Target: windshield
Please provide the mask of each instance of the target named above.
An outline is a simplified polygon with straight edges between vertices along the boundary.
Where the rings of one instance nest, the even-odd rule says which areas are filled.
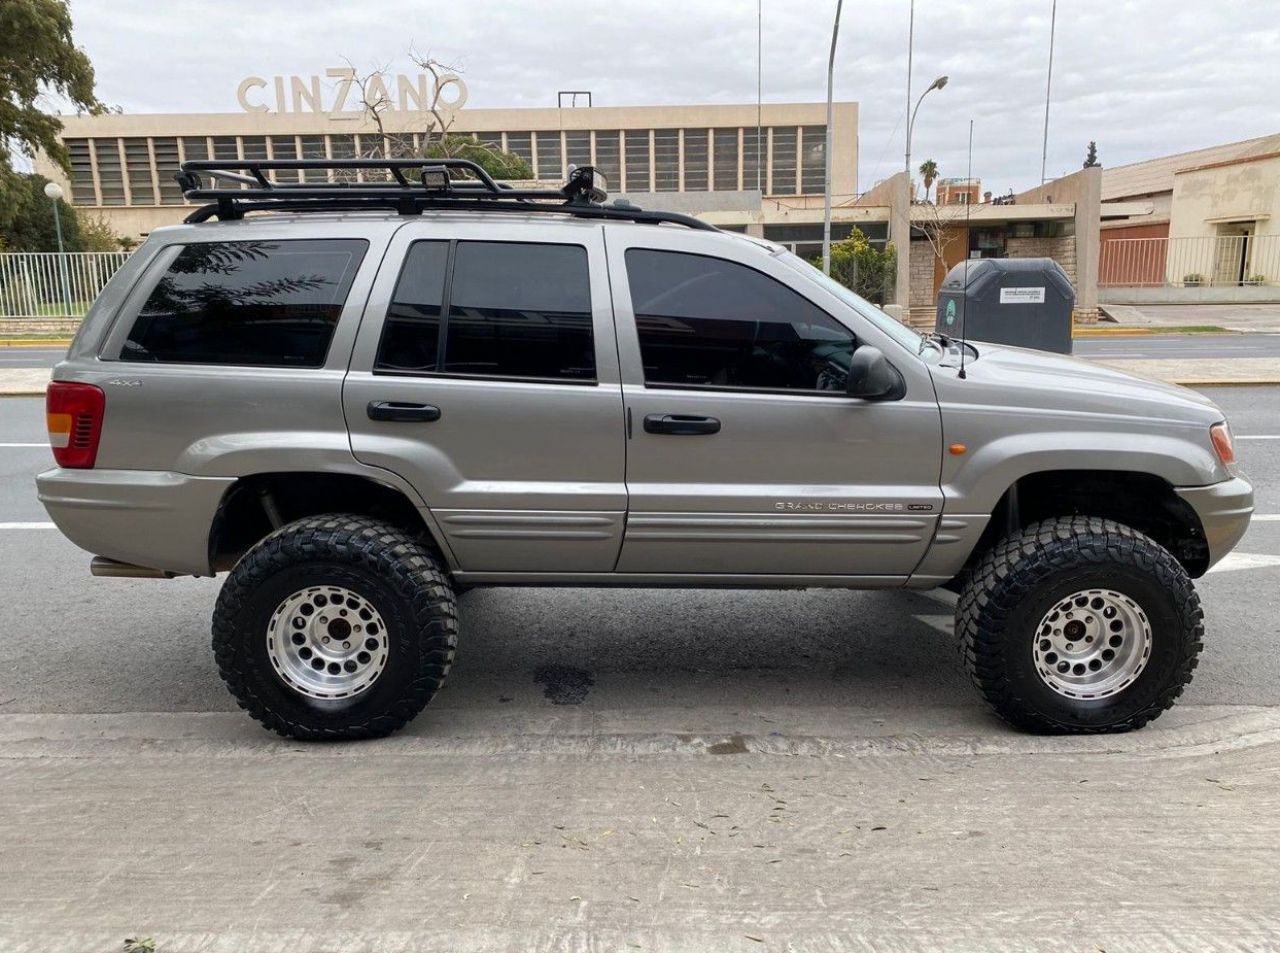
[[[788,251],[780,250],[777,254],[778,258],[798,272],[834,295],[872,323],[913,355],[921,355],[921,335],[882,311],[848,288],[826,275],[822,271]]]

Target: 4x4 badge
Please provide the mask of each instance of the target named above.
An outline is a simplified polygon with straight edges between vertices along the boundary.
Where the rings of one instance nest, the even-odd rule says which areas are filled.
[[[106,381],[106,384],[110,386],[135,387],[141,387],[143,383],[141,379],[113,379]]]

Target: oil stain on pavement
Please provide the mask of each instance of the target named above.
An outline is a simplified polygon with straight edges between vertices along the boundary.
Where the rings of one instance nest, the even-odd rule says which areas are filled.
[[[534,682],[544,686],[544,695],[555,705],[577,705],[583,702],[594,685],[594,679],[591,673],[572,666],[557,664],[550,664],[538,668],[534,674]]]

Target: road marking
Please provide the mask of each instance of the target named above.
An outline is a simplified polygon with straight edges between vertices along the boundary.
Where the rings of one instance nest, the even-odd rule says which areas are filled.
[[[1280,440],[1280,435],[1272,434],[1274,435],[1233,435],[1234,439],[1239,440]]]
[[[1209,573],[1280,567],[1280,556],[1236,552],[1228,554],[1223,560],[1209,570]]]
[[[0,448],[49,448],[50,444],[47,441],[43,442],[26,443],[18,442],[14,442],[0,443]]]
[[[39,530],[52,529],[56,528],[54,522],[0,522],[0,530]]]
[[[1253,521],[1280,521],[1280,514],[1255,514],[1251,517]]]

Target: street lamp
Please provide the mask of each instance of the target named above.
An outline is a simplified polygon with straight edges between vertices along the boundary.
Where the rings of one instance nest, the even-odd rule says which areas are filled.
[[[933,82],[919,97],[912,112],[907,129],[906,142],[905,166],[908,177],[908,187],[914,199],[914,191],[911,185],[912,170],[911,165],[911,141],[915,118],[921,103],[927,94],[936,89],[940,90],[947,85],[949,78],[946,74],[936,78]]]
[[[44,194],[52,201],[58,247],[59,263],[59,271],[63,293],[66,317],[71,317],[71,299],[66,264],[64,245],[60,219],[59,201],[63,198],[63,190],[59,185],[53,182],[48,182],[44,188]]]

